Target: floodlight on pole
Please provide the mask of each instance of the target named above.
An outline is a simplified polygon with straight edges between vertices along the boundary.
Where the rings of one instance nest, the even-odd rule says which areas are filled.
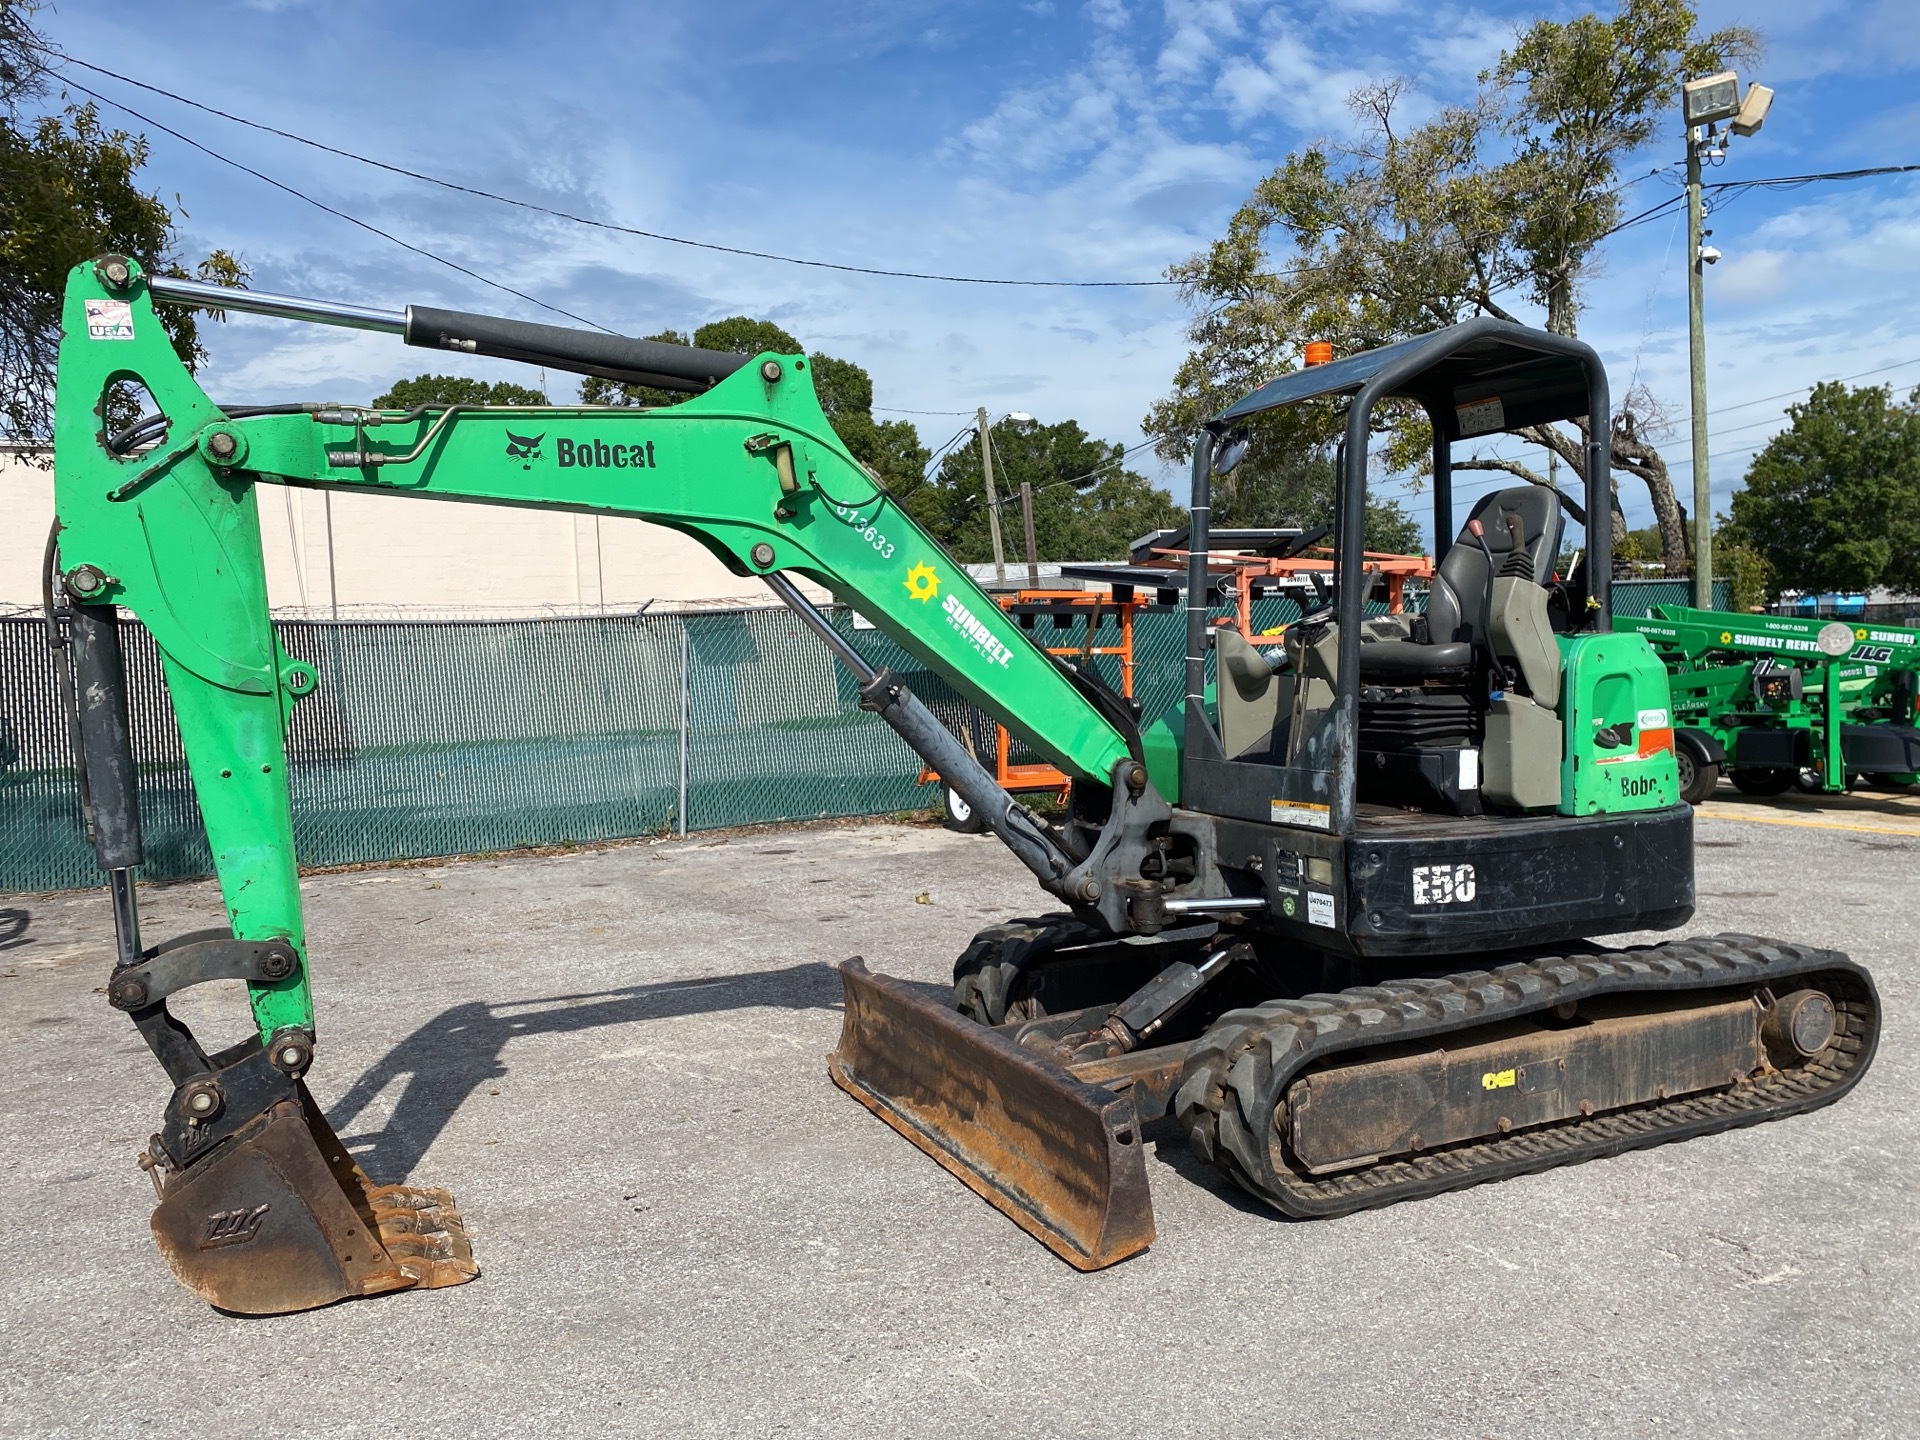
[[[1731,119],[1738,114],[1741,108],[1737,73],[1729,70],[1685,82],[1683,86],[1683,111],[1689,127],[1704,126]]]
[[[1704,228],[1701,164],[1704,155],[1724,159],[1725,143],[1717,127],[1727,121],[1730,134],[1748,138],[1759,131],[1772,102],[1773,90],[1759,84],[1750,85],[1742,98],[1737,72],[1728,70],[1684,82],[1681,103],[1687,128],[1686,182],[1689,256],[1688,278],[1694,552],[1693,585],[1695,607],[1713,609],[1712,508],[1705,365],[1703,286],[1705,267],[1717,263],[1722,252],[1705,241],[1712,232]]]
[[[1769,110],[1774,93],[1771,88],[1754,83],[1748,89],[1739,111],[1733,118],[1729,127],[1733,134],[1744,138],[1750,137],[1759,131]]]

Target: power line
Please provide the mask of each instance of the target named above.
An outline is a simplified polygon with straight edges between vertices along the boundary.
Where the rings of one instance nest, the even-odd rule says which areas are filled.
[[[1809,393],[1820,384],[1840,384],[1920,363],[1920,356],[1904,361],[1881,366],[1848,375],[1820,381],[1796,389],[1716,409],[1715,413],[1720,414]],[[1709,438],[1723,438],[1762,425],[1778,423],[1779,417],[1768,417],[1762,420],[1710,431]],[[1730,458],[1763,447],[1764,442],[1709,457],[1709,461]],[[1472,457],[1479,459],[1519,460],[1519,456],[1494,453]],[[1669,470],[1692,465],[1691,457],[1669,464]],[[1425,479],[1399,481],[1400,485],[1426,484]],[[1524,441],[1530,448],[1541,448]]]
[[[869,409],[886,413],[931,416],[970,416],[975,412],[963,410],[940,410],[910,409],[898,407],[873,406]]]
[[[314,198],[289,185],[214,150],[120,102],[110,99],[75,81],[67,79],[66,84],[163,132],[209,157],[249,175],[322,211],[495,289],[514,296],[553,313],[609,333],[608,327],[540,299],[489,277]]]
[[[1753,452],[1763,448],[1766,442],[1755,442],[1755,443],[1724,452],[1709,455],[1708,459],[1710,464],[1716,461],[1731,459],[1744,455],[1749,455]],[[1690,456],[1671,465],[1669,470],[1690,469],[1692,461]]]
[[[474,187],[321,142],[293,132],[226,111],[42,45],[44,51],[58,59],[219,118],[326,153],[424,183],[588,227],[722,253],[850,273],[955,283],[1043,288],[1157,288],[1179,285],[1171,279],[1108,281],[1061,281],[962,276],[861,266],[801,258],[682,237],[609,222]],[[1602,234],[1601,239],[1657,216],[1683,198],[1676,196]],[[1652,170],[1609,187],[1604,193],[1620,193],[1672,167],[1659,165]],[[1292,267],[1295,271],[1331,268],[1301,260]],[[1806,183],[1813,179],[1841,177],[1782,177],[1777,183]],[[1746,186],[1770,182],[1721,182]],[[1849,176],[1890,172],[1845,172]],[[898,411],[902,413],[966,413]],[[95,93],[73,82],[87,94]]]
[[[1920,172],[1920,164],[1901,164],[1842,171],[1824,172],[1733,181],[1712,182],[1702,188],[1718,191],[1744,191],[1754,189],[1794,189],[1814,182],[1844,181]]]
[[[1748,191],[1758,189],[1793,189],[1817,182],[1842,182],[1876,177],[1920,172],[1920,164],[1905,164],[1860,169],[1741,180],[1708,182],[1701,187],[1703,191],[1731,200]],[[1596,241],[1660,218],[1685,204],[1685,194],[1677,193],[1603,232]]]
[[[1830,383],[1843,383],[1920,363],[1920,356],[1907,361],[1897,362],[1841,377],[1773,395],[1728,406],[1717,407],[1717,413],[1723,414],[1776,400],[1784,399],[1810,392],[1817,384]]]
[[[1070,485],[1076,487],[1098,478],[1124,462],[1128,457],[1159,442],[1153,439],[1148,439],[1125,450],[1083,475],[1044,483],[1033,487],[1033,493],[1038,494],[1050,489]],[[999,500],[1001,507],[1020,502],[1019,492],[1013,492]]]
[[[327,144],[293,132],[229,112],[42,45],[38,47],[61,63],[74,65],[216,117],[326,153],[424,183],[588,227],[710,251],[847,273],[952,283],[1040,288],[1162,288],[1180,284],[1173,279],[1095,281],[1039,280],[954,275],[853,265],[791,256],[699,240],[622,225],[469,186]],[[1731,196],[1758,188],[1795,188],[1820,181],[1844,181],[1920,171],[1920,165],[1901,165],[1735,181],[1712,182],[1703,188]],[[317,201],[198,144],[177,132],[70,80],[76,89],[123,110],[190,145],[319,206]],[[1600,240],[1658,218],[1684,201],[1677,194],[1602,233]],[[1647,173],[1609,187],[1608,193],[1619,193],[1672,167],[1659,165]],[[401,244],[408,243],[322,204],[323,209]],[[407,247],[448,265],[454,263],[413,246]],[[1295,270],[1327,268],[1300,261]]]
[[[953,275],[863,266],[790,256],[681,237],[578,215],[537,203],[483,190],[316,141],[302,135],[227,112],[44,46],[44,51],[60,60],[228,121],[332,155],[435,186],[585,226],[691,248],[853,274],[965,284],[1041,288],[1157,288],[1178,285],[1176,280],[1036,280]],[[70,82],[87,94],[95,93],[74,82]],[[180,139],[178,132],[158,127]]]
[[[927,461],[923,466],[923,478],[948,452],[952,450],[966,438],[974,433],[974,426],[964,426],[938,448],[931,452]]]

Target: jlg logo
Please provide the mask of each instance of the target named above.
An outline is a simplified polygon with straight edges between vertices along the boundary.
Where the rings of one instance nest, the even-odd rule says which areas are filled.
[[[1477,881],[1474,867],[1470,864],[1419,866],[1412,869],[1413,905],[1418,906],[1440,905],[1471,902],[1477,895]]]
[[[270,1205],[262,1204],[250,1210],[238,1209],[211,1213],[207,1218],[199,1249],[206,1250],[248,1243],[256,1237],[270,1209]]]

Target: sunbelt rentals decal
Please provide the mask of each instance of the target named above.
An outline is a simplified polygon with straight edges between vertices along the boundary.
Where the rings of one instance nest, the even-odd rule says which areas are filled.
[[[969,640],[977,652],[990,661],[1004,667],[1009,664],[1012,652],[986,626],[957,595],[949,593],[941,601],[942,611],[951,625]],[[919,562],[908,571],[904,583],[911,597],[923,603],[929,603],[939,596],[940,582],[937,573],[931,565]]]

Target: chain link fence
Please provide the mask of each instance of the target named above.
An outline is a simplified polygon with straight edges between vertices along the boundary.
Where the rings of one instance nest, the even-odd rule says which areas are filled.
[[[275,622],[287,652],[315,664],[321,684],[293,708],[287,768],[298,853],[303,865],[330,866],[921,808],[934,797],[919,784],[920,761],[880,719],[859,709],[852,680],[785,609],[493,620]],[[74,781],[72,739],[41,620],[0,616],[0,890],[53,890],[99,883]],[[122,622],[149,880],[210,874],[211,858],[153,641],[141,625]],[[1183,693],[1184,613],[1148,607],[1135,618],[1134,694],[1148,718],[1167,711]],[[943,720],[991,757],[992,725],[879,631],[857,627],[843,608],[833,621],[872,665],[891,665]],[[1652,604],[1686,599],[1684,581],[1616,584],[1616,613],[1645,615]],[[1087,618],[1031,616],[1039,645],[1082,647]],[[1252,606],[1255,629],[1275,628],[1299,616],[1293,601],[1268,596]],[[1118,657],[1095,656],[1091,668],[1117,692],[1123,683]],[[1118,617],[1107,612],[1094,643],[1119,644]]]

